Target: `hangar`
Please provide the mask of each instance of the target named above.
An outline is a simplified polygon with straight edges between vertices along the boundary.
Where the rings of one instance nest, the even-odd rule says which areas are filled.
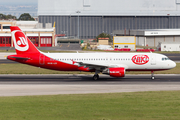
[[[56,33],[61,34],[66,33],[68,37],[73,37],[83,39],[90,39],[94,38],[101,33],[107,33],[112,35],[112,30],[139,29],[175,29],[180,28],[180,0],[164,0],[162,3],[162,0],[136,0],[136,2],[133,0],[124,1],[126,0],[66,0],[38,0],[38,14],[39,22],[45,26],[45,23],[52,23],[56,22]]]

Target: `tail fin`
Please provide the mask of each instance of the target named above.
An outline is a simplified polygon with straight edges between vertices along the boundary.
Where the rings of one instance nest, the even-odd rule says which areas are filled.
[[[10,28],[11,30],[12,36],[14,43],[14,44],[16,51],[17,54],[24,54],[35,53],[39,53],[39,51],[35,46],[22,31],[19,27],[15,26],[11,26]]]

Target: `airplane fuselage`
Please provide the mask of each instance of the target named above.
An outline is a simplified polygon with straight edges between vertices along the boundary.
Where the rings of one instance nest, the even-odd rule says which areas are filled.
[[[39,67],[46,68],[54,70],[69,71],[84,71],[78,68],[83,66],[79,65],[80,62],[90,64],[100,65],[110,67],[123,67],[128,71],[152,71],[165,70],[170,69],[176,65],[173,61],[170,60],[164,55],[159,54],[155,53],[42,53],[40,54],[19,55],[25,57],[30,58],[31,59],[25,60],[18,60],[18,62],[19,62]],[[83,67],[85,68],[89,66],[88,65]]]

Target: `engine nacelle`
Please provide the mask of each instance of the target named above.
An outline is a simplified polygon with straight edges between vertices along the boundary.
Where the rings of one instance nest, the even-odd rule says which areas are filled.
[[[106,74],[107,74],[113,77],[124,77],[125,75],[125,68],[121,67],[117,68],[108,68],[101,73]]]

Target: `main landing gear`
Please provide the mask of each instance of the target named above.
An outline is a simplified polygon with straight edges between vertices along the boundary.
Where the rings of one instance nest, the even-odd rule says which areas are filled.
[[[99,79],[99,75],[97,74],[96,73],[93,77],[93,80],[98,80]]]
[[[151,79],[154,80],[155,79],[154,75],[154,71],[151,71]]]
[[[99,78],[98,72],[99,73],[101,72],[96,70],[94,76],[93,75],[93,80],[98,80]]]

